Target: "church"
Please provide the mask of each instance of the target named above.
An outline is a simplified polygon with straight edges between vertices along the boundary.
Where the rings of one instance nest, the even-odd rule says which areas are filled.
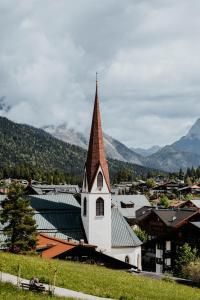
[[[36,221],[38,234],[39,234],[41,243],[40,248],[44,250],[43,255],[45,257],[68,259],[66,258],[79,255],[82,257],[88,254],[88,251],[99,260],[107,261],[113,265],[124,268],[131,265],[138,269],[141,269],[141,242],[135,234],[120,211],[112,194],[111,190],[108,165],[105,154],[98,93],[98,83],[96,80],[96,89],[93,115],[87,159],[85,165],[82,189],[79,197],[76,199],[73,193],[53,192],[50,189],[49,193],[30,194],[27,196],[34,211],[34,217]],[[0,241],[5,239],[2,226],[0,226]],[[0,202],[7,196],[5,195],[0,195]]]
[[[103,134],[101,120],[99,99],[98,92],[98,83],[96,79],[96,89],[94,106],[89,145],[86,163],[85,166],[82,190],[81,195],[81,217],[87,240],[89,244],[97,245],[99,251],[116,258],[127,262],[141,269],[141,241],[136,236],[126,221],[112,201],[111,198],[111,190],[108,164],[106,158],[104,147]],[[121,230],[123,232],[122,243],[119,242]]]

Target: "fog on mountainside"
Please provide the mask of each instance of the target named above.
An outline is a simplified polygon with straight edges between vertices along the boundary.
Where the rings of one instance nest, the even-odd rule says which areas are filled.
[[[162,148],[158,146],[154,146],[148,149],[136,148],[129,148],[125,145],[119,141],[104,133],[104,140],[107,156],[113,159],[129,162],[148,167],[160,169],[172,172],[177,171],[181,168],[185,169],[188,167],[198,167],[200,164],[200,119],[198,119],[186,135],[187,136],[182,137],[177,141],[170,145],[166,146]],[[71,144],[77,145],[87,150],[88,142],[88,138],[83,134],[72,129],[67,128],[67,124],[62,124],[58,126],[47,126],[43,128],[57,138],[62,140]]]

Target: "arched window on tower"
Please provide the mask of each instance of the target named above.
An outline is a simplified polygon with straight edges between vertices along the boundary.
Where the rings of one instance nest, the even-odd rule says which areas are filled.
[[[84,178],[84,189],[86,189],[87,185],[86,179],[87,177],[87,173],[85,171]]]
[[[103,187],[103,176],[101,170],[98,174],[97,179],[97,188],[100,189]]]
[[[87,200],[88,199],[84,198],[83,207],[83,215],[86,216],[87,212]]]
[[[102,198],[98,198],[96,201],[96,216],[104,216],[104,200]]]

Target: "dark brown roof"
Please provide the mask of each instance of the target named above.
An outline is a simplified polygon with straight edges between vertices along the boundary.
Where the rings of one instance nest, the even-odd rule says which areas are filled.
[[[153,211],[167,226],[172,227],[178,227],[180,226],[193,216],[197,214],[199,212],[195,209],[153,209]]]
[[[89,191],[91,191],[92,186],[99,166],[101,166],[107,185],[109,190],[110,190],[110,182],[109,175],[108,166],[105,154],[104,144],[103,139],[103,135],[101,121],[99,102],[98,93],[98,84],[96,80],[96,89],[94,107],[92,123],[90,137],[88,152],[86,164],[87,179]]]
[[[174,228],[180,226],[192,218],[193,216],[199,214],[198,209],[194,208],[187,208],[167,209],[144,206],[136,211],[136,220],[140,223],[141,223],[153,213],[157,215],[159,218],[166,226]]]

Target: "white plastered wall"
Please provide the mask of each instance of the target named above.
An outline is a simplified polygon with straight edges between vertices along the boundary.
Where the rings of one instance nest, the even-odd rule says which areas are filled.
[[[125,261],[126,256],[130,257],[129,258],[129,263],[135,266],[139,269],[141,270],[142,269],[141,262],[141,246],[137,246],[139,247],[128,247],[112,248],[111,251],[111,255],[117,259],[122,260],[120,261]]]
[[[97,188],[97,176],[96,177],[90,193],[85,189],[81,195],[81,214],[84,227],[88,242],[89,243],[98,246],[98,250],[100,250],[105,253],[109,254],[111,251],[111,195],[108,189],[104,176],[103,177],[103,187],[100,189]],[[104,201],[104,216],[96,216],[96,201],[100,196]],[[83,214],[83,202],[85,197],[87,200],[87,212],[85,217]],[[103,172],[100,166],[97,172],[98,176],[99,171]]]

